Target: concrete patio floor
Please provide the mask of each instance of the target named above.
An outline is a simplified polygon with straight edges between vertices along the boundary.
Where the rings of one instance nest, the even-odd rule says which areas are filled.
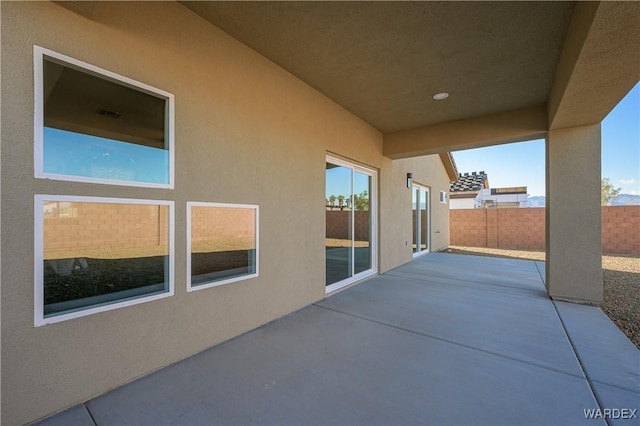
[[[640,424],[640,386],[640,352],[598,308],[551,301],[544,290],[544,262],[435,253],[418,259],[238,337],[49,418],[41,425],[250,425],[254,424],[337,425],[500,425]],[[607,419],[585,419],[585,410],[611,409]]]

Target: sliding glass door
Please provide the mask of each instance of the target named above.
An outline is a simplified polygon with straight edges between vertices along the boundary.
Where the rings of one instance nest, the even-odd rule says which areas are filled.
[[[415,256],[428,252],[429,248],[429,224],[430,220],[429,209],[429,192],[428,188],[415,185],[412,188],[412,200],[413,222],[413,252]]]
[[[376,253],[375,201],[376,175],[374,171],[331,157],[327,157],[326,168],[326,241],[325,245],[326,259],[326,285],[329,292],[369,275],[376,273]]]
[[[353,268],[353,226],[351,206],[351,197],[353,184],[352,177],[353,173],[350,168],[336,165],[326,162],[326,199],[327,203],[326,212],[326,282],[327,286],[351,277]],[[345,200],[349,200],[348,206]]]

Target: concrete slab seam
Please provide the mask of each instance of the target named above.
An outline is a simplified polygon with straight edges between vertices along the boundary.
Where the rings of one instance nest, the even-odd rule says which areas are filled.
[[[449,279],[452,281],[456,281],[460,283],[454,283],[438,281],[437,278],[445,278],[443,277],[430,277],[428,282],[430,283],[443,285],[445,286],[452,285],[460,287],[467,287],[466,283],[475,284],[481,284],[476,281],[466,280],[457,280]],[[406,279],[411,281],[425,283],[425,278],[408,278],[397,274],[389,273],[384,273],[385,276],[389,275],[394,277]],[[544,291],[544,286],[538,290],[522,288],[516,288],[517,291],[523,293],[533,293],[541,291]],[[476,290],[487,292],[505,294],[496,290],[474,287]],[[493,286],[513,290],[515,288],[506,285],[498,284],[490,284]],[[508,293],[514,296],[527,298],[527,296],[515,293]],[[416,275],[416,277],[421,277],[417,274],[415,274],[408,272],[404,272],[407,274]]]
[[[640,392],[636,389],[626,388],[626,387],[615,384],[604,382],[600,380],[593,379],[591,382],[604,385],[613,388],[618,389],[625,392],[629,392],[635,394],[637,394],[640,401]]]
[[[94,426],[98,426],[98,423],[95,418],[93,413],[92,413],[90,408],[88,405],[88,401],[82,404],[85,409],[90,417],[94,425]]]
[[[596,391],[590,378],[587,374],[582,360],[571,337],[568,332],[565,324],[559,312],[556,302],[552,300],[552,304],[558,318],[560,322],[564,333],[569,343],[578,363],[579,367],[583,374],[586,380],[589,389],[599,409],[601,410],[604,408],[602,402],[598,396]],[[611,426],[611,420],[607,418],[605,420],[609,426]]]
[[[583,376],[569,373],[568,372],[535,363],[512,357],[506,356],[502,354],[468,345],[436,336],[423,333],[392,324],[353,314],[325,306],[313,304],[313,306],[354,318],[373,323],[387,327],[396,329],[400,331],[417,335],[423,337],[436,340],[475,351],[509,360],[547,370],[565,375],[570,377],[587,380],[583,369]]]
[[[534,264],[542,282],[543,286],[543,288],[546,288],[545,281],[545,277],[544,277],[542,272],[540,269],[539,263],[541,263],[542,262],[535,261]]]

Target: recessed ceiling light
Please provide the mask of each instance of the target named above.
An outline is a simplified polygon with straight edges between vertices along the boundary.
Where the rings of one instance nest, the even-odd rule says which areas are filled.
[[[434,100],[443,100],[449,97],[449,93],[445,92],[439,92],[441,93],[436,93],[433,97]]]

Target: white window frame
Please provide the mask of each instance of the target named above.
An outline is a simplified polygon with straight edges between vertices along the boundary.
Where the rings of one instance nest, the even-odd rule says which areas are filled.
[[[223,285],[259,277],[260,251],[259,233],[259,205],[249,204],[236,204],[208,202],[198,202],[192,201],[187,203],[187,273],[186,277],[187,281],[187,291],[190,292]],[[224,279],[196,285],[192,285],[192,237],[191,233],[192,213],[192,207],[238,208],[255,210],[255,242],[256,246],[255,265],[255,273],[234,276]]]
[[[445,191],[440,190],[439,193],[439,200],[441,204],[447,204],[448,200],[448,193]]]
[[[59,322],[134,305],[173,296],[174,292],[174,274],[175,268],[174,245],[174,202],[165,200],[154,200],[96,197],[84,196],[50,195],[36,194],[34,202],[35,231],[34,246],[34,323],[36,327]],[[43,206],[45,201],[67,202],[81,202],[119,204],[137,204],[160,205],[169,206],[169,227],[168,232],[169,256],[168,291],[162,293],[106,304],[44,318],[44,284],[43,280],[44,268],[44,219]]]
[[[96,66],[36,45],[33,46],[34,60],[34,172],[35,178],[68,181],[127,186],[174,189],[175,161],[174,137],[175,129],[174,95],[162,90]],[[153,96],[166,99],[166,115],[165,132],[169,153],[169,180],[168,184],[78,176],[50,173],[44,172],[44,155],[43,151],[44,139],[44,101],[43,97],[44,79],[44,56],[61,61],[86,72]]]
[[[325,162],[351,169],[353,178],[353,173],[357,172],[371,176],[371,190],[369,204],[371,219],[371,268],[353,275],[350,277],[325,287],[325,293],[328,295],[366,278],[377,275],[378,271],[378,237],[377,206],[378,202],[377,185],[378,174],[375,169],[365,167],[330,155],[326,155]],[[355,179],[351,179],[351,192],[354,196],[354,191]],[[356,250],[352,250],[352,268],[355,263],[353,258]],[[326,176],[325,178],[325,186],[326,184]]]

